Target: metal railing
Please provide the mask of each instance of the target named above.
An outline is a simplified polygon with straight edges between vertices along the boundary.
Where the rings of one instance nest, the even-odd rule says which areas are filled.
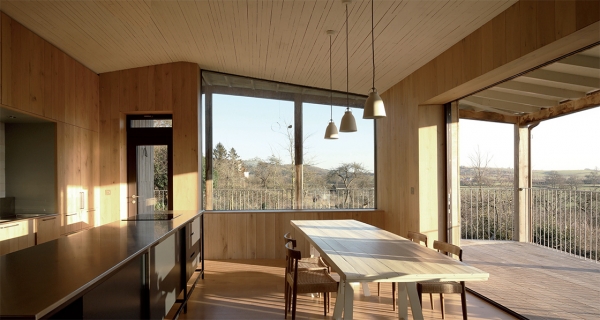
[[[461,235],[463,239],[496,240],[512,240],[514,231],[513,218],[513,198],[514,190],[506,188],[461,188]]]
[[[560,189],[531,189],[531,231],[533,243],[551,248],[587,259],[600,260],[598,243],[600,232],[598,219],[600,214],[599,210],[600,192],[596,191],[579,191]]]
[[[295,209],[294,190],[290,189],[215,189],[213,192],[213,210],[280,210]],[[374,189],[339,189],[333,190],[319,189],[307,190],[303,191],[303,196],[302,203],[303,209],[350,209],[375,208],[375,194]]]
[[[154,194],[155,200],[154,209],[158,211],[168,210],[168,191],[166,190],[154,190]]]
[[[551,248],[587,259],[600,261],[598,244],[600,235],[599,214],[600,191],[577,191],[565,189],[556,189],[534,188],[526,190],[530,205],[530,227],[532,243]],[[461,235],[463,239],[496,240],[513,240],[514,226],[514,190],[506,188],[463,188],[461,190]]]

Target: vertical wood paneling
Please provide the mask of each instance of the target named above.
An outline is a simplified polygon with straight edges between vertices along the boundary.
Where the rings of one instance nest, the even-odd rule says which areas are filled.
[[[46,81],[43,67],[44,59],[44,40],[29,31],[28,41],[27,46],[30,52],[29,71],[29,102],[30,106],[29,110],[33,113],[39,115],[44,115],[44,109],[45,105],[44,96],[44,86]]]
[[[556,39],[558,39],[569,35],[577,30],[577,23],[576,19],[577,15],[577,4],[576,0],[556,0],[555,3],[555,25]]]
[[[539,45],[536,48],[542,47],[552,42],[556,39],[555,19],[555,2],[557,2],[553,0],[551,1],[540,1],[536,2],[536,16],[539,17],[536,24],[537,44]]]
[[[524,55],[533,51],[539,47],[537,32],[538,19],[537,14],[537,5],[535,1],[527,0],[520,1],[518,22],[521,46],[520,51],[520,55]]]
[[[600,2],[592,0],[577,0],[576,11],[576,24],[577,30],[587,27],[587,26],[600,20]]]
[[[520,2],[518,2],[512,6],[505,11],[505,42],[504,46],[506,59],[505,58],[506,63],[514,60],[521,56],[521,32],[523,32],[521,28],[520,21]]]
[[[101,94],[99,111],[100,121],[100,146],[102,190],[110,190],[111,195],[102,195],[102,217],[107,222],[117,220],[119,215],[123,215],[123,206],[127,191],[124,187],[126,183],[126,127],[125,118],[127,114],[146,112],[173,113],[173,168],[174,172],[173,191],[173,205],[175,210],[198,210],[198,111],[200,83],[200,72],[197,64],[182,62],[170,64],[124,70],[101,74],[99,80]]]
[[[506,15],[504,12],[492,19],[492,23],[493,51],[493,69],[497,68],[503,65],[507,62],[506,45]]]
[[[309,243],[296,232],[290,224],[290,220],[343,219],[354,219],[374,225],[380,228],[384,228],[384,216],[381,210],[367,211],[339,211],[309,211],[273,212],[205,212],[205,259],[282,259],[286,256],[283,247],[283,236],[286,232],[290,232],[293,238],[297,239],[297,246],[304,256],[310,256]]]
[[[498,40],[494,38],[493,20],[485,24],[481,29],[481,45],[478,49],[482,60],[481,69],[481,73],[486,73],[494,69],[494,43]],[[479,45],[479,43],[474,43],[475,47]],[[478,76],[479,74],[475,75]]]
[[[2,12],[0,12],[0,28],[1,36],[0,34],[1,43],[0,52],[1,56],[0,60],[1,68],[0,80],[1,96],[1,102],[6,105],[12,105],[12,94],[10,86],[11,84],[12,73],[11,46],[12,48],[11,39],[11,32],[10,19]]]
[[[51,88],[52,94],[51,100],[52,110],[52,119],[61,122],[66,122],[66,62],[68,57],[61,51],[52,45],[51,53],[52,59],[51,71],[52,75]]]
[[[11,20],[11,44],[12,66],[10,85],[12,96],[12,100],[10,106],[13,106],[25,111],[31,112],[29,105],[29,61],[31,52],[27,46],[31,33],[25,28],[19,24]]]

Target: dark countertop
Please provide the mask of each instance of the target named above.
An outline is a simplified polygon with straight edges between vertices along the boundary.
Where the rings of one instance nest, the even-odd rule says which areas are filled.
[[[88,288],[133,258],[167,237],[188,222],[201,215],[201,211],[173,211],[174,214],[182,214],[173,220],[159,221],[118,221],[80,232],[68,237],[64,237],[5,255],[0,257],[0,316],[9,316],[39,319],[71,299],[77,297]]]
[[[20,220],[37,218],[44,217],[55,216],[60,215],[57,213],[25,213],[21,214],[16,214],[15,216],[11,217],[0,217],[0,224],[3,223],[7,223]]]

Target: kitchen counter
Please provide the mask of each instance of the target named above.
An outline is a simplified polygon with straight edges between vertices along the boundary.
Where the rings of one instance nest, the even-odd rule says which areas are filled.
[[[37,218],[54,216],[58,216],[60,214],[54,213],[24,213],[22,214],[17,214],[12,217],[0,217],[0,224],[5,223],[16,221],[20,220]]]
[[[156,221],[118,221],[22,250],[0,257],[0,317],[13,317],[37,319],[44,317],[65,306],[87,293],[133,259],[149,251],[151,247],[169,237],[195,218],[201,217],[202,213],[195,211],[173,211],[178,217],[172,220]]]

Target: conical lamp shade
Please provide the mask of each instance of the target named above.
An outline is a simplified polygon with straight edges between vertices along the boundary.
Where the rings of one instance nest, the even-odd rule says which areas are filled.
[[[327,127],[324,139],[338,139],[339,136],[337,127],[333,121],[330,121],[328,126]]]
[[[363,119],[377,119],[382,118],[387,116],[385,111],[384,104],[381,98],[378,94],[376,90],[372,90],[374,91],[370,92],[368,98],[365,103],[364,108]]]
[[[340,126],[340,132],[355,132],[357,131],[357,127],[355,119],[351,111],[347,110],[342,118]]]

